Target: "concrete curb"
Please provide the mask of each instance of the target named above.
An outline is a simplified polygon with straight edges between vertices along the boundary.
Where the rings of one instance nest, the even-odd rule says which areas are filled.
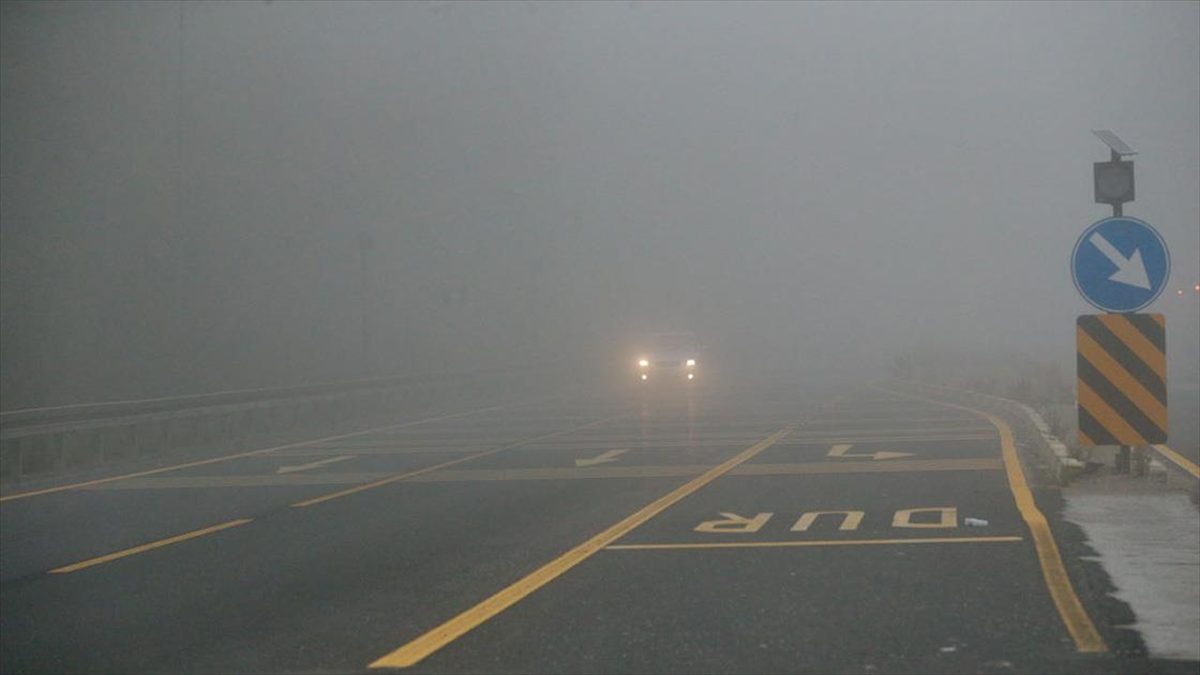
[[[1065,444],[1050,432],[1050,428],[1040,414],[1029,406],[1018,401],[958,388],[911,381],[898,381],[903,386],[912,387],[927,394],[931,392],[952,393],[958,401],[965,399],[992,413],[1022,421],[1015,426],[1020,426],[1033,441],[1040,465],[1054,480],[1059,485],[1065,485],[1083,470],[1084,463],[1071,456]]]

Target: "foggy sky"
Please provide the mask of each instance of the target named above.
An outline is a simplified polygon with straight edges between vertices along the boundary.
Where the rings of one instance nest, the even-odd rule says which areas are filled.
[[[730,362],[864,370],[915,344],[941,343],[1072,358],[1075,315],[1091,311],[1072,286],[1067,263],[1083,228],[1111,211],[1093,202],[1091,163],[1108,157],[1090,129],[1111,128],[1137,150],[1137,199],[1125,212],[1156,225],[1172,249],[1172,286],[1153,308],[1173,318],[1173,291],[1200,281],[1200,3],[795,3],[119,3],[4,3],[0,25],[0,380],[3,408],[308,382],[364,374],[422,372],[565,359],[622,359],[634,334],[689,329]]]

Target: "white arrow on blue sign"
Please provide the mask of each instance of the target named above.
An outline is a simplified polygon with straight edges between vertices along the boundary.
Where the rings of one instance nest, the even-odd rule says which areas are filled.
[[[1165,288],[1170,270],[1169,252],[1163,239],[1153,227],[1141,220],[1127,217],[1110,217],[1099,221],[1088,227],[1076,242],[1072,255],[1072,276],[1077,289],[1090,304],[1104,311],[1119,313],[1137,312],[1152,303]]]

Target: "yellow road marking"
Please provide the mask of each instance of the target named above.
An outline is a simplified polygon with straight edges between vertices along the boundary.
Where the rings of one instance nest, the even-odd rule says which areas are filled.
[[[696,475],[712,468],[712,465],[689,464],[685,465],[659,465],[607,466],[579,468],[542,467],[504,469],[472,469],[441,471],[416,478],[420,482],[460,482],[483,481],[589,479],[620,478],[652,478]],[[1003,470],[1003,462],[998,457],[982,458],[956,458],[921,460],[898,460],[888,463],[865,461],[792,463],[757,463],[740,465],[729,472],[729,476],[756,476],[902,472]]]
[[[647,449],[652,450],[682,448],[686,449],[705,448],[716,448],[726,450],[734,449],[753,442],[760,437],[761,434],[748,435],[735,440],[710,440],[702,438],[696,440],[662,441],[648,441],[638,438],[626,438],[620,441],[607,441],[603,442],[589,441],[580,442],[570,438],[559,443],[548,443],[530,444],[527,449],[545,451],[559,451],[563,454],[593,450],[598,451],[619,447],[641,450]]]
[[[853,444],[847,443],[833,444],[827,455],[828,457],[849,458],[865,458],[873,460],[883,460],[900,458],[905,457],[911,457],[913,453],[881,451],[870,453],[860,453],[850,454],[849,450],[854,447]]]
[[[726,512],[720,512],[721,519],[702,522],[694,528],[694,531],[710,533],[751,533],[758,532],[771,518],[774,514],[770,512],[759,513],[750,517],[744,517],[734,513]]]
[[[894,434],[868,435],[825,434],[817,436],[798,437],[789,442],[788,446],[793,447],[801,445],[825,445],[837,442],[845,442],[855,444],[882,443],[907,443],[953,441],[990,441],[995,440],[994,430],[989,429],[984,432],[951,434],[907,436]]]
[[[928,436],[961,435],[968,435],[981,434],[991,437],[994,430],[989,427],[975,424],[971,425],[939,426],[933,425],[922,428],[869,428],[813,429],[797,434],[796,439],[836,437],[841,436],[878,437],[883,441],[905,438],[911,436],[922,438]]]
[[[841,531],[857,530],[865,516],[865,512],[856,510],[834,510],[832,511],[816,511],[803,513],[789,530],[796,532],[805,532],[823,515],[833,516],[842,515],[842,521],[837,529]]]
[[[711,468],[713,464],[685,464],[681,465],[656,465],[604,466],[580,468],[566,467],[537,467],[523,468],[420,470],[428,473],[409,476],[412,482],[483,482],[541,480],[644,479],[696,476]],[[94,490],[134,490],[329,485],[358,485],[395,476],[386,472],[355,472],[345,473],[233,475],[197,476],[169,476],[127,480],[113,485],[88,488]],[[743,464],[729,472],[729,476],[753,476],[952,471],[995,471],[1004,469],[1003,460],[997,457],[894,461],[890,463],[863,461],[792,463],[765,463]]]
[[[490,407],[381,427],[267,448],[164,467],[58,486],[0,497],[0,502],[25,498],[81,488],[116,481],[212,464],[230,460],[260,455],[284,449],[308,446],[314,444],[375,433],[382,431],[449,419],[500,409],[507,406]]]
[[[811,547],[882,545],[968,543],[1016,542],[1023,539],[1018,536],[992,536],[986,537],[905,538],[864,540],[815,540],[793,541],[741,542],[685,543],[608,545],[604,550],[674,550],[697,549],[746,548]]]
[[[141,553],[249,523],[254,519],[238,519],[209,527],[148,543],[54,569],[49,571],[50,574],[63,574],[73,572]]]
[[[1026,481],[1015,447],[1011,429],[1002,419],[984,411],[901,392],[894,392],[874,384],[876,389],[897,395],[975,413],[987,418],[1000,434],[1002,452],[1010,489],[1020,513],[1031,533],[1045,583],[1063,622],[1071,636],[1079,652],[1107,652],[1107,647],[1079,599],[1072,585],[1046,517],[1039,509]]]
[[[817,418],[806,423],[806,428],[813,428],[823,426],[838,426],[839,428],[847,422],[863,423],[880,422],[899,425],[906,427],[916,426],[923,427],[932,423],[940,423],[953,422],[957,423],[976,422],[976,418],[969,416],[941,417],[873,417],[844,415],[836,418]]]
[[[266,487],[289,486],[354,486],[389,476],[391,472],[363,472],[307,473],[303,472],[285,474],[178,476],[166,476],[131,479],[114,484],[90,487],[84,490],[101,491],[156,490]]]
[[[620,448],[618,449],[611,449],[604,452],[593,458],[577,459],[574,462],[576,467],[589,467],[598,465],[604,463],[615,461],[622,455],[627,453],[631,450],[627,448]]]
[[[496,448],[452,460],[435,465],[390,476],[386,478],[295,503],[290,506],[294,507],[306,507],[397,482],[410,478],[502,452],[534,442],[568,434],[584,429],[590,428],[615,419],[621,416],[613,416],[594,421],[581,426],[544,435],[525,441],[520,441]]]
[[[1003,468],[1002,460],[992,457],[981,458],[958,458],[911,460],[895,460],[885,463],[871,460],[859,461],[768,464],[764,463],[746,464],[734,470],[730,475],[747,476],[774,475],[905,472],[991,470],[999,470]]]
[[[398,448],[361,447],[332,449],[304,449],[280,451],[273,455],[278,458],[328,457],[331,452],[341,452],[364,456],[392,456],[415,455],[459,454],[493,447],[494,443],[476,443],[476,444],[457,446],[431,446],[420,448]]]
[[[282,466],[276,469],[276,474],[283,474],[299,472],[322,467],[356,458],[358,455],[340,454],[335,456],[299,465]]]
[[[1200,466],[1192,462],[1188,459],[1167,446],[1168,445],[1158,444],[1152,447],[1166,458],[1182,468],[1196,478],[1200,479]]]
[[[793,428],[789,427],[777,432],[739,453],[730,459],[691,480],[546,564],[537,570],[487,599],[403,646],[369,664],[370,668],[400,668],[412,666],[513,605],[682,499],[698,490],[738,465],[750,459],[775,443],[791,432]]]

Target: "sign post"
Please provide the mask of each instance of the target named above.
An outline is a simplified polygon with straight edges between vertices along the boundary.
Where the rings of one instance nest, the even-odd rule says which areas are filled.
[[[1110,130],[1092,131],[1110,150],[1110,161],[1093,163],[1095,202],[1112,205],[1113,216],[1094,223],[1083,232],[1073,248],[1071,261],[1073,282],[1085,300],[1106,314],[1078,316],[1076,325],[1078,440],[1082,446],[1119,445],[1114,471],[1128,474],[1133,448],[1166,441],[1167,426],[1165,319],[1161,314],[1137,314],[1159,297],[1169,277],[1170,259],[1165,241],[1149,223],[1123,215],[1123,203],[1135,201],[1134,164],[1122,158],[1137,154]]]

